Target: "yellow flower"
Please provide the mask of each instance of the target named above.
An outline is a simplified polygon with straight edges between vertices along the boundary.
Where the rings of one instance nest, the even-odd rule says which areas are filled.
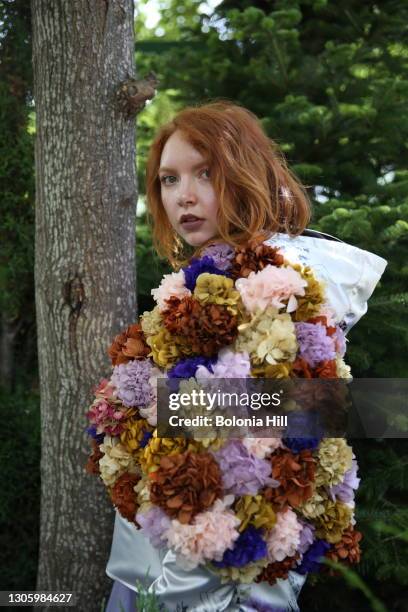
[[[107,487],[112,486],[120,475],[126,471],[133,473],[137,473],[140,471],[136,463],[135,459],[118,440],[119,439],[106,435],[100,449],[105,454],[99,461],[101,477]]]
[[[159,367],[166,368],[170,368],[181,357],[182,353],[181,347],[184,345],[180,338],[171,334],[167,329],[163,328],[160,332],[152,336],[147,336],[146,341],[152,350],[149,356],[152,356],[153,360]]]
[[[127,419],[123,424],[123,430],[120,435],[120,440],[126,450],[131,453],[138,450],[140,447],[140,443],[146,431],[153,431],[153,427],[149,425],[145,419],[135,418]]]
[[[253,524],[256,528],[261,528],[272,529],[276,522],[276,515],[271,504],[261,495],[243,495],[239,500],[235,506],[235,510],[236,516],[242,521],[238,529],[241,532],[247,527],[249,523]]]
[[[323,283],[317,280],[311,268],[300,264],[291,264],[292,267],[301,274],[302,278],[307,281],[307,286],[305,289],[305,295],[297,297],[297,309],[292,313],[295,321],[304,321],[315,316],[319,313],[320,307],[324,300],[324,287]]]
[[[328,500],[327,493],[324,489],[317,489],[309,499],[298,506],[297,510],[306,518],[313,519],[324,513],[325,509],[325,504]]]
[[[250,563],[242,567],[234,567],[232,566],[224,568],[216,568],[213,566],[209,566],[209,569],[219,575],[222,583],[227,583],[233,581],[249,584],[254,582],[254,580],[268,564],[268,559],[265,557],[258,561]]]
[[[345,472],[351,468],[352,464],[352,449],[343,438],[323,438],[319,446],[318,453],[318,459],[316,468],[315,481],[317,487],[322,486],[333,486],[341,483],[344,479]]]
[[[255,377],[268,378],[277,378],[277,379],[290,377],[292,369],[292,364],[283,362],[274,365],[266,364],[251,367],[251,375]]]
[[[213,303],[226,306],[231,314],[236,315],[243,307],[241,300],[240,293],[235,289],[233,280],[223,275],[204,273],[200,274],[197,278],[193,296],[203,305]]]
[[[189,450],[197,450],[199,447],[197,443],[193,440],[189,440],[185,438],[163,438],[157,437],[157,429],[155,431],[144,449],[140,451],[140,463],[144,472],[149,473],[158,469],[162,457],[166,455],[171,455],[183,452]]]
[[[258,311],[252,316],[250,321],[242,324],[238,326],[239,335],[235,343],[235,350],[238,352],[248,351],[251,361],[255,365],[265,364],[276,365],[281,362],[294,361],[298,347],[296,337],[294,324],[289,313],[285,313],[279,314],[276,308],[271,306],[262,311]]]
[[[146,336],[150,336],[158,334],[163,327],[163,321],[160,312],[159,306],[157,305],[150,311],[145,311],[140,318],[140,324],[145,335]]]
[[[325,511],[315,519],[314,523],[316,528],[315,533],[316,537],[324,539],[333,544],[337,543],[341,540],[343,531],[350,525],[353,510],[343,503],[338,501],[334,502],[330,500],[327,500],[325,506]]]

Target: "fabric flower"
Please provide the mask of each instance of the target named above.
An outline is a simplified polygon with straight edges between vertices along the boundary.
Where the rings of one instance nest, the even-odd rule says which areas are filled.
[[[111,491],[111,498],[112,502],[122,516],[132,523],[138,526],[135,516],[138,508],[137,501],[137,496],[134,489],[135,486],[140,479],[140,475],[125,472],[116,480]]]
[[[112,381],[117,390],[117,397],[122,401],[125,406],[146,406],[154,399],[153,391],[149,383],[149,379],[151,374],[152,366],[149,360],[136,360],[123,364],[114,367],[112,377]]]
[[[337,356],[335,360],[336,366],[336,373],[338,378],[352,379],[351,370],[350,366],[349,366],[345,363],[343,359],[338,356]]]
[[[257,438],[247,437],[242,440],[242,442],[250,454],[261,459],[263,459],[282,446],[282,441],[279,437],[267,438]]]
[[[149,475],[152,478],[150,500],[161,507],[170,517],[177,518],[181,524],[190,522],[196,515],[212,506],[216,499],[221,496],[222,489],[220,468],[212,455],[208,452],[196,453],[189,451],[184,453],[169,455],[162,457],[159,469]]]
[[[298,347],[295,334],[295,328],[290,316],[288,313],[278,314],[275,308],[269,307],[263,311],[253,315],[250,321],[239,325],[238,330],[239,334],[234,347],[236,351],[248,351],[252,362],[256,365],[264,362],[274,365],[280,362],[293,361],[295,357]]]
[[[172,295],[180,298],[191,295],[191,291],[186,285],[186,280],[183,269],[179,271],[164,275],[159,287],[151,290],[151,294],[156,302],[160,310],[166,309],[167,305],[166,300],[168,300]]]
[[[340,541],[332,545],[332,547],[327,551],[326,556],[329,559],[336,562],[359,563],[361,551],[359,543],[362,538],[361,532],[355,530],[351,527],[348,527],[343,533]]]
[[[105,436],[104,442],[100,447],[100,451],[105,455],[99,460],[99,464],[101,477],[106,486],[112,486],[120,475],[127,471],[130,473],[138,473],[138,469],[134,458],[123,446],[117,439],[109,436]]]
[[[234,582],[238,582],[246,584],[252,584],[257,576],[262,572],[263,568],[267,566],[268,562],[266,557],[264,557],[259,560],[248,564],[242,567],[237,567],[231,566],[220,568],[211,565],[211,570],[217,574],[223,584]]]
[[[225,306],[231,314],[237,315],[242,308],[240,296],[239,292],[235,289],[232,279],[226,277],[218,274],[211,274],[206,272],[199,275],[196,280],[196,284],[193,295],[202,305],[211,304],[217,304],[221,306]]]
[[[223,499],[217,499],[212,508],[197,514],[190,525],[173,519],[169,528],[164,534],[170,547],[176,552],[177,563],[185,569],[190,570],[209,560],[221,560],[225,551],[233,546],[239,535],[237,528],[239,520],[228,507],[234,497],[228,496]]]
[[[86,415],[92,425],[96,426],[96,433],[100,435],[102,433],[117,436],[123,429],[123,422],[126,417],[126,410],[121,410],[117,404],[112,404],[103,399],[96,399],[91,406]]]
[[[350,502],[354,500],[354,491],[359,487],[360,480],[357,476],[358,465],[356,460],[352,458],[352,464],[350,469],[345,472],[344,479],[341,483],[330,487],[329,492],[333,500],[337,499],[343,502]]]
[[[250,524],[239,536],[232,547],[226,550],[221,561],[212,560],[212,564],[216,567],[225,567],[229,566],[238,567],[242,567],[250,563],[266,557],[267,553],[267,545],[262,536],[263,531]]]
[[[300,533],[299,541],[298,552],[303,555],[310,547],[313,543],[315,539],[314,534],[315,530],[314,526],[310,523],[300,521],[302,526],[302,530]]]
[[[325,555],[326,551],[330,548],[330,544],[324,540],[319,539],[314,542],[304,554],[300,565],[296,568],[296,572],[304,575],[311,572],[315,572],[319,571],[320,567]]]
[[[211,303],[202,306],[195,298],[186,297],[181,300],[177,298],[171,298],[168,302],[168,307],[163,313],[164,323],[167,329],[172,334],[180,335],[184,340],[185,346],[189,346],[190,354],[198,354],[207,357],[213,356],[224,346],[232,343],[237,335],[237,317],[229,312],[227,307]]]
[[[167,539],[164,535],[171,525],[171,519],[164,513],[162,509],[156,506],[152,506],[147,512],[142,512],[139,510],[136,515],[136,521],[140,526],[143,534],[150,539],[153,546],[157,548],[167,546]]]
[[[162,368],[170,368],[182,355],[183,342],[174,336],[165,329],[163,329],[156,335],[147,337],[147,342],[151,349],[151,354],[152,358],[157,365]]]
[[[316,480],[316,485],[319,486],[325,485],[330,487],[341,483],[344,479],[345,474],[352,466],[352,449],[343,438],[324,438],[320,444],[317,457]]]
[[[253,272],[258,272],[269,266],[273,266],[278,267],[284,264],[284,258],[278,248],[267,245],[255,238],[246,244],[235,249],[235,256],[232,262],[232,275],[233,279],[246,278]]]
[[[319,424],[319,413],[312,410],[308,410],[304,412],[294,412],[290,414],[288,425],[286,429],[285,436],[282,441],[284,445],[296,454],[306,449],[314,450],[318,447],[323,432]],[[320,437],[315,437],[317,432]]]
[[[130,453],[138,450],[146,432],[153,432],[153,427],[149,426],[146,421],[137,416],[127,419],[124,423],[122,432],[120,434],[120,441],[125,449]]]
[[[299,264],[293,264],[293,268],[300,273],[302,277],[307,283],[304,296],[298,297],[297,300],[297,307],[293,315],[295,321],[305,321],[319,314],[320,309],[323,302],[323,284],[316,279],[312,270],[310,267]]]
[[[294,555],[297,551],[300,541],[300,534],[302,530],[302,525],[298,520],[296,515],[289,507],[286,511],[277,513],[275,525],[268,535],[267,539],[268,555],[268,560],[272,562],[277,561],[283,561],[285,557]]]
[[[349,527],[352,514],[352,510],[348,506],[341,502],[333,502],[330,500],[326,500],[324,513],[315,518],[316,536],[334,544],[340,542],[343,533],[347,527]]]
[[[85,466],[85,470],[90,474],[98,475],[100,474],[99,461],[103,456],[103,454],[100,450],[99,444],[93,439],[91,442],[92,448],[92,452],[88,459],[88,460]]]
[[[226,347],[220,350],[218,354],[218,358],[212,362],[212,367],[211,372],[205,364],[199,366],[195,374],[197,380],[212,378],[219,379],[231,378],[235,379],[246,378],[250,376],[250,362],[248,352],[237,353]]]
[[[108,353],[114,366],[122,363],[126,363],[134,359],[143,359],[147,357],[150,351],[149,351],[144,334],[139,324],[132,324],[125,331],[115,337],[114,340],[108,350]]]
[[[276,488],[267,488],[264,493],[266,498],[277,507],[284,508],[289,504],[294,508],[298,507],[312,496],[314,489],[315,472],[316,462],[310,450],[304,450],[295,455],[289,451],[282,449],[278,449],[270,458],[272,469],[272,476],[281,484]]]
[[[162,318],[160,313],[160,309],[157,304],[151,311],[145,311],[140,318],[140,324],[143,331],[146,337],[152,335],[156,335],[160,331],[163,326]]]
[[[183,268],[185,279],[185,283],[187,288],[192,292],[193,292],[196,286],[196,282],[198,277],[203,273],[207,273],[211,275],[226,275],[227,272],[216,267],[214,260],[211,257],[205,256],[201,258],[191,258],[189,266]]]
[[[299,355],[313,368],[322,361],[334,359],[336,354],[334,339],[326,334],[326,328],[320,323],[315,324],[306,322],[295,323],[297,341],[299,345]]]
[[[235,255],[234,249],[229,245],[225,243],[216,243],[208,246],[203,250],[202,255],[203,257],[208,256],[213,260],[214,264],[218,270],[228,271],[231,267],[232,263],[231,262]]]
[[[265,581],[268,582],[271,586],[275,584],[278,579],[284,580],[288,579],[289,571],[294,568],[296,564],[299,557],[298,553],[292,557],[287,557],[283,560],[279,562],[273,562],[268,564],[256,578],[255,581],[257,583]]]
[[[319,488],[314,491],[312,495],[300,504],[297,509],[305,518],[310,519],[314,519],[324,513],[325,509],[325,504],[328,498],[327,491],[323,488]]]
[[[278,483],[270,477],[271,471],[271,465],[267,460],[259,459],[250,454],[240,440],[231,440],[219,450],[214,455],[220,467],[223,479],[224,488],[230,493],[241,495],[249,494],[256,495],[259,489],[267,485],[272,487],[277,486]]]
[[[235,285],[241,296],[244,305],[249,312],[254,313],[259,309],[263,310],[269,306],[279,309],[285,308],[286,312],[291,312],[295,310],[297,306],[296,296],[304,296],[307,283],[300,274],[290,267],[277,267],[270,265],[259,272],[251,272],[247,278],[240,278],[236,281]]]
[[[276,515],[271,504],[268,503],[262,495],[257,495],[253,496],[249,495],[244,495],[239,498],[234,508],[236,515],[241,521],[239,528],[240,533],[250,524],[251,524],[258,528],[272,529],[276,522]]]
[[[93,388],[93,392],[96,398],[107,400],[105,401],[109,402],[114,402],[116,399],[116,389],[112,381],[105,378],[103,378],[98,385]]]
[[[181,453],[189,449],[194,450],[198,448],[199,446],[197,442],[183,438],[163,438],[157,437],[157,430],[155,430],[152,437],[144,449],[139,458],[142,469],[147,473],[157,470],[163,456]]]

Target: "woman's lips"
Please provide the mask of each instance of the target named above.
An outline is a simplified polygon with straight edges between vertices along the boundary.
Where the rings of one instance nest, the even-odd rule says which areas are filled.
[[[203,223],[206,220],[197,218],[195,219],[187,219],[183,221],[181,221],[181,227],[185,230],[189,231],[193,231],[200,228]]]

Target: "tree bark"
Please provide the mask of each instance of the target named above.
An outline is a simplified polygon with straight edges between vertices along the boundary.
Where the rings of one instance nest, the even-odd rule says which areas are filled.
[[[116,103],[116,91],[123,81],[134,76],[133,0],[32,0],[34,92],[36,113],[36,235],[35,262],[36,304],[42,428],[40,545],[37,590],[71,590],[77,594],[76,610],[99,611],[111,584],[105,574],[113,527],[113,511],[102,484],[83,470],[90,447],[84,430],[87,424],[84,414],[91,401],[91,389],[110,369],[107,350],[113,336],[136,319],[135,262],[135,222],[137,195],[135,168],[135,120],[124,115]]]

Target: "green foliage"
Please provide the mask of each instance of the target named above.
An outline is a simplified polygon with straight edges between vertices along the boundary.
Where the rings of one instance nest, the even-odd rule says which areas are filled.
[[[35,589],[37,563],[38,529],[40,502],[40,437],[39,394],[33,391],[29,392],[20,387],[11,395],[0,388],[0,416],[2,424],[2,439],[0,447],[0,563],[2,570],[0,576],[0,590]]]

